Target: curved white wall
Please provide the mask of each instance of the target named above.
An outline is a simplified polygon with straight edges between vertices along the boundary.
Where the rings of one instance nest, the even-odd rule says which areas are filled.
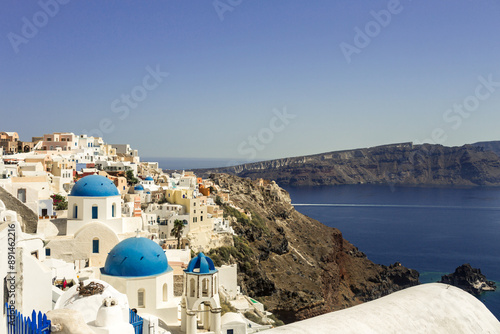
[[[392,294],[382,298],[347,309],[323,315],[270,330],[265,333],[299,333],[303,334],[338,333],[361,333],[368,334],[375,333],[379,334],[396,333],[462,333],[466,334],[479,333],[500,333],[500,323],[481,301],[470,294],[456,287],[437,283],[432,283],[412,287]]]

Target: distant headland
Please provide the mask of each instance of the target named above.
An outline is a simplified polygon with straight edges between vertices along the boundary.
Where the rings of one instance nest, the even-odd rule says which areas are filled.
[[[435,144],[415,145],[411,142],[342,151],[337,151],[305,156],[278,159],[244,164],[226,167],[203,169],[195,170],[196,174],[205,176],[214,173],[228,173],[242,177],[270,179],[281,185],[300,186],[311,186],[353,184],[384,184],[410,186],[500,186],[500,141],[490,141],[466,145],[458,147],[451,147]]]

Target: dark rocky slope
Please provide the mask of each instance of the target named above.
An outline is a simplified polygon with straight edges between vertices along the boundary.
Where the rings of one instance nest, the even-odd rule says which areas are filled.
[[[335,310],[341,309],[380,297],[401,289],[418,284],[418,272],[408,269],[397,263],[388,267],[374,264],[359,250],[343,238],[340,231],[326,226],[297,212],[290,203],[289,194],[272,182],[266,182],[264,186],[257,182],[225,174],[212,175],[214,182],[230,193],[230,199],[239,207],[246,210],[250,215],[242,214],[228,205],[223,205],[225,213],[234,217],[233,227],[237,235],[234,239],[235,247],[224,247],[212,250],[209,254],[217,264],[237,262],[239,271],[239,284],[245,293],[262,301],[269,309],[285,322],[300,320]]]
[[[467,145],[459,147],[447,147],[440,145],[414,145],[410,143],[397,144],[361,149],[333,152],[300,157],[286,158],[222,168],[195,171],[197,175],[207,175],[214,172],[228,173],[254,179],[261,178],[274,180],[281,185],[307,186],[348,184],[384,184],[446,186],[450,185],[463,186],[500,186],[500,157],[484,144],[478,146],[472,145]]]
[[[484,291],[496,291],[496,286],[495,282],[486,280],[486,276],[482,274],[480,269],[476,268],[472,268],[468,263],[456,268],[454,273],[442,276],[440,283],[448,284],[456,286],[472,294],[478,295]]]

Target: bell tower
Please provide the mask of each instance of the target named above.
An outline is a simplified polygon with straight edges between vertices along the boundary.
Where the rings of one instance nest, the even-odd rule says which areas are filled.
[[[184,270],[183,279],[183,295],[181,303],[181,330],[188,334],[197,334],[198,321],[205,330],[213,331],[216,334],[221,334],[221,310],[218,286],[218,271],[215,267],[211,259],[201,252],[189,262],[188,268]]]

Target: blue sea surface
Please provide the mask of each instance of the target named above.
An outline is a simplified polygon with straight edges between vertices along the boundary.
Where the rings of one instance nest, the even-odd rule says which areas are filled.
[[[327,225],[339,229],[345,238],[367,254],[368,258],[376,263],[388,265],[398,261],[407,267],[418,270],[421,274],[421,283],[436,282],[442,275],[453,272],[455,268],[465,263],[469,263],[476,268],[480,268],[489,280],[500,281],[500,188],[443,188],[401,187],[365,185],[343,185],[323,187],[284,187],[291,195],[292,203],[298,211]],[[500,319],[500,285],[497,292],[486,292],[479,297],[495,316]]]

